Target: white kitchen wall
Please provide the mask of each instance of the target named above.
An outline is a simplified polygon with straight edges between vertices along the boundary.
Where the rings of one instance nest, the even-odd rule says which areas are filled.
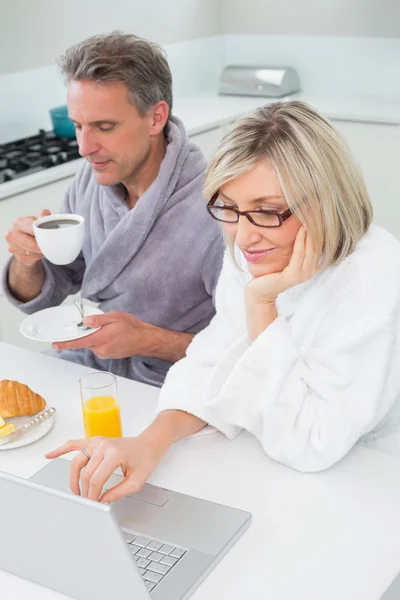
[[[303,91],[320,97],[333,96],[340,97],[365,96],[369,98],[387,98],[400,103],[400,38],[373,37],[261,35],[228,34],[224,36],[224,60],[226,64],[264,64],[274,66],[294,66],[298,71]]]
[[[400,102],[400,14],[400,0],[301,0],[245,0],[155,0],[146,3],[139,0],[113,0],[112,4],[103,0],[0,0],[0,143],[35,134],[39,128],[50,129],[49,108],[65,103],[65,88],[53,60],[70,45],[92,34],[119,28],[136,33],[161,44],[166,51],[173,75],[175,98],[207,90],[216,92],[223,64],[261,64],[294,66],[299,72],[303,91],[318,99],[324,96],[380,98],[392,103]],[[394,30],[398,37],[388,37]],[[321,35],[332,31],[337,35]],[[228,33],[215,35],[220,30]]]
[[[8,73],[51,65],[56,57],[71,45],[80,41],[91,35],[116,29],[121,29],[155,41],[161,44],[167,44],[190,39],[214,35],[219,32],[219,22],[220,0],[153,0],[149,1],[137,0],[101,0],[0,0],[0,74]]]
[[[48,109],[66,102],[66,90],[57,66],[48,66],[9,74],[0,75],[0,144],[34,134],[40,129],[52,129]],[[223,52],[224,41],[222,36],[213,36],[206,38],[200,38],[164,45],[173,77],[173,87],[174,97],[193,94],[206,89],[217,89],[218,80],[223,66],[224,50]]]
[[[400,0],[244,0],[221,0],[221,33],[238,33],[284,35],[319,35],[368,36],[387,37],[400,35]]]

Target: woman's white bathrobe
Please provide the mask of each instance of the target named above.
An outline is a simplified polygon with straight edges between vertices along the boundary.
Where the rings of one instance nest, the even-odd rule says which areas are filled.
[[[208,327],[196,335],[187,352],[187,356],[170,369],[160,395],[159,411],[178,409],[194,414],[232,438],[243,428],[256,435],[269,456],[300,471],[317,471],[327,468],[344,456],[357,441],[378,449],[400,454],[400,242],[384,230],[373,225],[354,251],[340,265],[326,269],[309,281],[288,290],[277,298],[278,318],[249,345],[244,300],[244,287],[251,277],[243,260],[239,269],[234,265],[227,250],[216,293],[216,314]]]

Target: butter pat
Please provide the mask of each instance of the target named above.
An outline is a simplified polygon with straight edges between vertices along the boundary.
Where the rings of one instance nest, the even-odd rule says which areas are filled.
[[[4,419],[0,416],[0,428],[4,426],[5,424],[5,423]]]
[[[0,427],[0,438],[2,438],[14,432],[16,428],[15,427],[13,424],[9,423],[10,424],[4,424],[4,425]]]

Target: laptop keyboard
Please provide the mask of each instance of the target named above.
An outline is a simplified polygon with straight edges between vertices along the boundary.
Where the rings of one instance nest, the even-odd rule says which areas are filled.
[[[186,553],[184,549],[139,535],[137,536],[124,531],[124,535],[136,564],[148,590],[151,592],[156,586],[170,571]]]

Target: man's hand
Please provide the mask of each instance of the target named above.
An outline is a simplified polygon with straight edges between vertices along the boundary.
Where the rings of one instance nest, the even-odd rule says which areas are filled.
[[[10,291],[16,299],[22,302],[27,302],[32,300],[40,294],[44,281],[44,274],[41,259],[44,258],[35,239],[33,229],[33,223],[37,218],[51,214],[49,210],[42,210],[38,216],[21,217],[14,222],[13,226],[8,232],[5,237],[8,244],[8,251],[15,256],[11,262],[8,274],[8,286]]]
[[[110,312],[103,315],[95,315],[87,317],[83,320],[85,325],[95,328],[100,327],[101,329],[85,337],[75,340],[53,344],[53,348],[59,350],[88,348],[101,359],[115,359],[128,358],[134,356],[147,356],[175,362],[184,356],[188,345],[193,338],[192,334],[167,330],[142,321],[129,313],[115,312]]]
[[[33,224],[36,219],[40,217],[46,216],[51,214],[49,210],[42,210],[37,217],[31,216],[18,218],[14,223],[12,227],[7,233],[5,237],[8,244],[8,251],[13,254],[16,260],[23,265],[30,267],[39,261],[44,258],[34,237]]]
[[[94,328],[100,327],[100,330],[88,336],[75,340],[53,344],[53,348],[58,350],[90,348],[93,353],[101,359],[118,359],[130,357],[136,355],[142,355],[144,348],[146,339],[152,326],[138,319],[129,313],[115,312],[110,312],[103,315],[96,315],[85,317],[83,321],[86,326]]]

